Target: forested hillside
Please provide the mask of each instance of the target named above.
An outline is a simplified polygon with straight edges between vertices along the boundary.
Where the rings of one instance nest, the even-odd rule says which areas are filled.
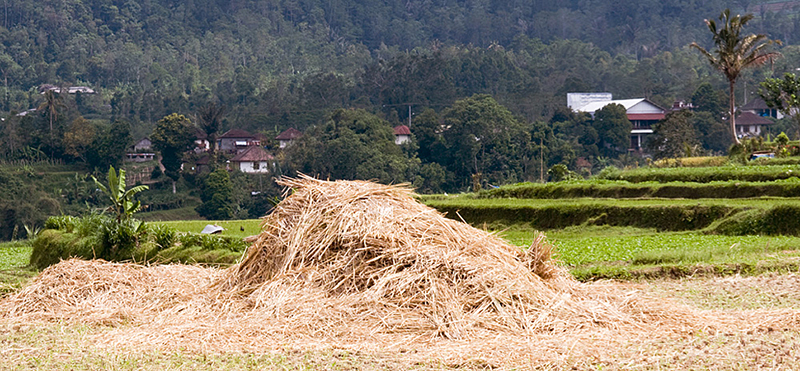
[[[529,120],[552,114],[552,108],[563,104],[563,92],[578,90],[607,90],[619,97],[646,96],[667,102],[675,98],[687,99],[700,80],[717,81],[699,57],[684,48],[691,42],[711,43],[702,19],[714,17],[729,3],[718,1],[661,2],[657,1],[471,1],[449,0],[430,2],[345,0],[232,0],[228,1],[112,0],[62,0],[43,3],[32,0],[3,1],[0,34],[0,73],[6,93],[2,106],[5,111],[35,108],[40,98],[34,88],[43,84],[88,85],[102,92],[100,101],[80,108],[84,117],[121,118],[150,125],[170,112],[191,112],[199,105],[215,97],[231,108],[229,122],[254,128],[313,123],[328,108],[354,105],[384,108],[408,103],[435,108],[476,93],[489,93]],[[800,26],[792,11],[759,14],[752,28],[793,45]],[[742,1],[735,6],[757,9],[754,1]],[[400,120],[407,113],[399,107]]]
[[[0,3],[0,110],[4,119],[0,124],[0,157],[5,161],[46,159],[103,171],[120,161],[125,147],[152,133],[158,121],[173,113],[184,115],[193,125],[202,126],[202,111],[212,103],[221,108],[211,136],[236,127],[272,138],[290,126],[308,133],[297,146],[277,157],[283,172],[302,170],[325,176],[376,178],[391,182],[409,181],[426,191],[466,190],[473,185],[547,179],[547,169],[559,163],[586,176],[612,163],[624,164],[638,161],[627,156],[624,143],[613,143],[591,118],[566,111],[566,92],[612,92],[615,98],[645,97],[667,108],[677,99],[695,103],[697,114],[685,119],[697,132],[695,153],[725,151],[729,143],[722,122],[727,82],[698,52],[687,47],[693,40],[709,48],[712,40],[703,18],[716,18],[725,7],[757,13],[746,31],[764,33],[783,42],[783,57],[765,68],[747,71],[740,77],[739,102],[752,98],[763,78],[796,70],[800,54],[797,37],[800,26],[792,1],[778,3],[705,1],[538,1],[444,0],[438,1],[306,0],[4,0]],[[390,127],[408,122],[415,139],[405,147],[370,154],[391,140]],[[98,94],[42,94],[45,84],[57,87],[87,86]],[[352,163],[357,158],[382,158],[382,164]],[[322,148],[332,155],[320,156]]]

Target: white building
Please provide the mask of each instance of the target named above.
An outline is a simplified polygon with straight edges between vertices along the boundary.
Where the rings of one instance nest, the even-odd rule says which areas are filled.
[[[409,141],[411,137],[411,132],[408,126],[404,125],[400,125],[394,128],[395,142],[398,146]]]
[[[594,100],[580,107],[569,107],[578,112],[585,112],[590,113],[594,118],[594,113],[598,110],[610,104],[618,104],[623,106],[626,110],[627,116],[633,125],[630,138],[631,138],[629,151],[641,151],[647,136],[653,133],[652,125],[665,118],[666,114],[666,110],[645,98],[635,98],[637,99],[614,100]],[[570,94],[590,94],[588,93],[570,93],[568,96],[569,101]],[[573,97],[573,101],[576,101]]]
[[[265,149],[259,146],[250,146],[230,160],[232,167],[245,173],[268,173],[272,171],[275,165],[274,157],[268,153]]]

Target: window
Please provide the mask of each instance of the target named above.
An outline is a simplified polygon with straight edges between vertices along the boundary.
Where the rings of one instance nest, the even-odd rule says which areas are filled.
[[[260,166],[260,162],[256,162],[258,161],[254,162],[253,163],[253,169],[255,170],[259,170]]]

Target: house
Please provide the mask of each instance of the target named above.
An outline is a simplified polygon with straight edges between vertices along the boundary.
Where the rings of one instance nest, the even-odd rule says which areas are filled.
[[[151,150],[152,143],[148,137],[144,137],[128,148],[126,152],[126,156],[125,161],[130,162],[144,162],[154,160],[156,159],[155,153]]]
[[[231,129],[217,138],[217,150],[230,153],[239,153],[251,146],[261,146],[262,136],[258,135],[254,135],[246,131],[239,129]]]
[[[143,152],[150,151],[152,146],[152,143],[148,137],[144,137],[135,143],[133,146],[129,147],[129,152]]]
[[[231,159],[230,162],[232,168],[247,173],[269,173],[272,167],[274,171],[275,164],[273,155],[268,154],[266,150],[259,146],[251,146],[246,149]]]
[[[599,98],[608,97],[604,93],[599,95],[596,93],[568,93],[568,105],[571,102],[581,102],[586,103],[579,107],[570,106],[574,111],[590,113],[593,118],[595,112],[609,104],[618,104],[623,106],[626,110],[627,117],[633,125],[630,136],[630,144],[629,151],[641,152],[646,141],[647,136],[653,133],[652,126],[659,121],[664,119],[666,115],[666,110],[646,98],[642,98],[619,100],[612,100],[592,99],[594,95]],[[588,98],[582,100],[577,98],[572,94],[589,94]]]
[[[278,135],[274,138],[279,141],[279,148],[283,149],[290,145],[298,138],[302,136],[302,132],[298,130],[293,128],[289,128]]]
[[[750,112],[758,116],[765,117],[771,117],[776,119],[780,119],[785,116],[777,109],[768,107],[766,103],[763,99],[759,97],[755,97],[755,98],[741,107],[740,106],[740,111],[745,112]]]
[[[411,137],[411,132],[408,126],[404,125],[401,125],[394,127],[395,144],[400,145],[409,141]]]
[[[74,86],[66,88],[66,92],[69,94],[75,94],[79,93],[84,94],[95,94],[96,92],[92,89],[88,87],[84,86]],[[53,85],[49,84],[45,84],[40,86],[39,90],[42,95],[47,91],[52,91],[60,94],[64,90],[60,87]]]
[[[739,138],[760,136],[764,130],[766,126],[773,124],[771,120],[766,117],[747,111],[743,111],[736,119],[735,124],[736,135]]]
[[[196,128],[195,133],[195,138],[194,143],[195,145],[194,152],[199,154],[208,151],[210,148],[210,144],[208,140],[208,135],[202,129]]]

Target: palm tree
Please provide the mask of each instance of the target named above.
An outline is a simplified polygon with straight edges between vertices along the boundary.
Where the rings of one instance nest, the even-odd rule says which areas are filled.
[[[62,101],[60,94],[56,94],[53,89],[49,89],[44,92],[44,101],[39,105],[38,110],[46,110],[49,115],[50,132],[51,142],[51,146],[53,139],[53,123],[57,118],[59,109],[67,107]]]
[[[781,55],[777,52],[768,52],[764,49],[773,42],[780,45],[780,41],[768,40],[766,35],[760,34],[740,35],[743,27],[753,18],[753,14],[730,16],[730,9],[726,9],[721,14],[719,19],[723,27],[718,29],[717,23],[713,20],[705,20],[709,29],[713,34],[713,39],[716,49],[711,53],[694,42],[690,46],[699,50],[708,60],[713,67],[721,71],[729,81],[729,118],[731,131],[735,143],[739,143],[735,130],[735,106],[734,85],[741,72],[747,68],[759,66]]]
[[[225,107],[222,105],[218,105],[213,102],[209,102],[204,106],[198,109],[199,126],[204,130],[208,137],[209,145],[209,150],[213,158],[216,142],[216,137],[221,128],[222,119],[225,113]]]

